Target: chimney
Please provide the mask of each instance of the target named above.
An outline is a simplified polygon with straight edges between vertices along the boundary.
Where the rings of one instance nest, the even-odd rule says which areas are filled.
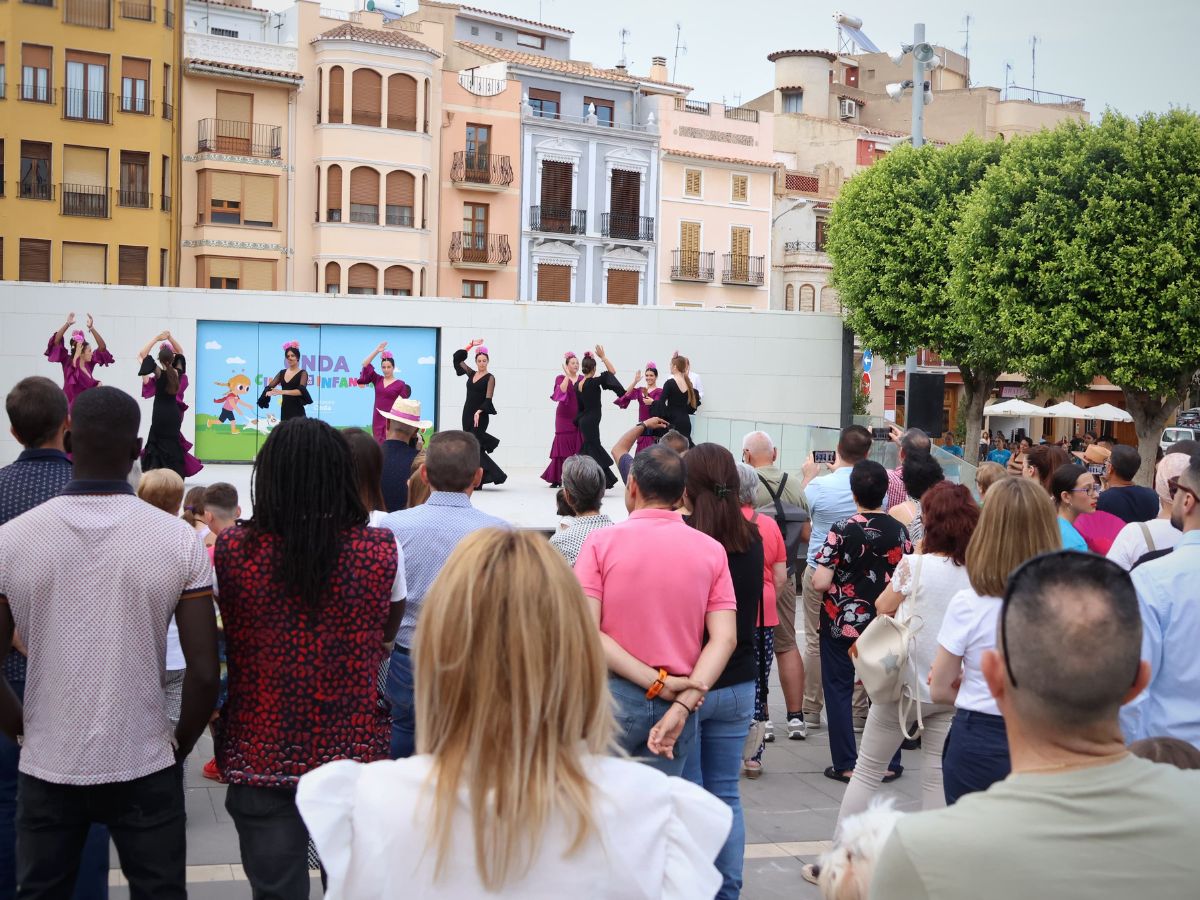
[[[658,83],[663,83],[667,82],[668,73],[665,56],[653,56],[649,74],[649,80]]]

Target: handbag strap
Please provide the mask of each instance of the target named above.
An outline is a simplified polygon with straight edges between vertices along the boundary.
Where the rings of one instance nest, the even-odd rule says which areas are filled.
[[[760,591],[755,631],[755,638],[757,650],[757,670],[756,675],[758,692],[765,704],[768,693],[767,665],[765,639],[765,583],[764,589]],[[749,521],[757,527],[758,512],[756,510]]]

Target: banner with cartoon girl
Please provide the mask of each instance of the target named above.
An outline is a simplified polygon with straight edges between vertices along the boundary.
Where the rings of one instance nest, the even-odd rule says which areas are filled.
[[[340,428],[355,426],[371,431],[376,394],[374,385],[360,382],[367,361],[378,374],[386,357],[394,379],[402,379],[432,418],[437,416],[437,328],[422,328],[201,321],[197,323],[197,345],[194,368],[195,454],[204,462],[252,462],[266,436],[282,420],[282,398],[276,394],[261,396],[278,374],[286,370],[285,345],[298,344],[300,369],[307,375],[307,390],[312,402],[304,408],[305,414]],[[268,404],[260,408],[260,397]]]

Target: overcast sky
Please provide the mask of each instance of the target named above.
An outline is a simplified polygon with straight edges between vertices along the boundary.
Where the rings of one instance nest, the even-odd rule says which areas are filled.
[[[468,0],[470,5],[573,28],[572,56],[608,67],[620,60],[620,29],[630,30],[626,52],[634,72],[646,73],[653,55],[666,55],[673,79],[693,86],[697,100],[752,99],[772,87],[772,68],[765,55],[779,49],[812,48],[837,49],[833,12],[840,10],[862,18],[864,32],[884,50],[912,37],[912,25],[920,16],[926,24],[928,40],[961,52],[964,42],[964,16],[971,15],[970,51],[973,83],[1003,87],[1006,62],[1013,65],[1012,83],[1028,87],[1031,82],[1030,36],[1037,34],[1037,88],[1082,97],[1095,117],[1109,105],[1129,115],[1187,105],[1200,111],[1200,81],[1195,62],[1196,39],[1200,32],[1200,0],[1008,0],[986,3],[975,0],[926,0],[920,3],[899,3],[892,0],[846,0],[845,5],[805,0],[494,0]],[[673,66],[676,22],[682,25],[682,41],[688,48]],[[416,0],[407,0],[408,11],[416,10]]]

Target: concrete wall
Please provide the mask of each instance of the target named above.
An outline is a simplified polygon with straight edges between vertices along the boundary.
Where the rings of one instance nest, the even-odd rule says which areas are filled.
[[[775,313],[576,306],[436,299],[330,298],[314,294],[230,292],[2,282],[0,288],[0,389],[5,390],[26,375],[41,374],[59,381],[62,370],[42,357],[47,341],[72,309],[80,318],[90,310],[118,362],[96,372],[101,381],[140,395],[135,354],[145,340],[168,327],[192,357],[198,319],[441,327],[442,347],[439,365],[440,428],[459,427],[465,382],[454,376],[450,363],[452,351],[476,336],[486,338],[497,382],[495,401],[500,414],[493,419],[492,431],[502,442],[496,458],[505,469],[544,466],[552,437],[555,405],[548,399],[563,352],[603,344],[623,380],[650,358],[664,366],[674,349],[686,354],[704,379],[705,397],[701,415],[775,422],[837,425],[840,394],[840,317]],[[601,437],[609,447],[637,419],[634,410],[621,411],[606,401]],[[20,449],[5,428],[0,439],[0,463],[11,461]],[[150,403],[143,403],[143,429],[148,431]],[[193,429],[188,416],[185,435]]]

